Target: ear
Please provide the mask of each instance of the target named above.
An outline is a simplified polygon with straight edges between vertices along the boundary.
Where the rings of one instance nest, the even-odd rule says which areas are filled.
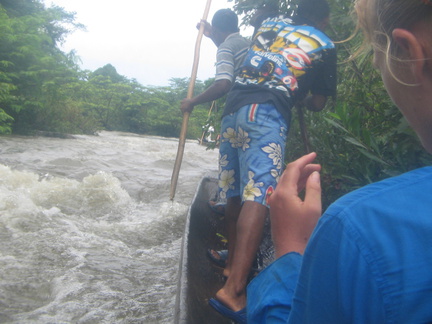
[[[392,31],[392,36],[394,40],[400,47],[405,53],[411,63],[411,70],[418,83],[426,76],[424,75],[426,66],[425,53],[422,44],[419,40],[416,35],[405,29],[397,28]]]

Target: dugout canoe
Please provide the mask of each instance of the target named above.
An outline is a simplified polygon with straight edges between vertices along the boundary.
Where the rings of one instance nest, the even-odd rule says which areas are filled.
[[[180,258],[178,288],[176,297],[175,314],[175,323],[200,324],[215,324],[232,323],[231,321],[220,315],[207,303],[223,285],[222,269],[212,264],[206,255],[207,248],[222,249],[226,248],[219,234],[225,236],[225,230],[222,216],[209,209],[208,201],[217,195],[217,179],[207,175],[200,182],[194,196],[192,203],[189,207],[182,244],[182,249]],[[257,255],[258,270],[261,270],[272,261],[274,253],[271,241],[269,225],[267,220],[261,245]]]

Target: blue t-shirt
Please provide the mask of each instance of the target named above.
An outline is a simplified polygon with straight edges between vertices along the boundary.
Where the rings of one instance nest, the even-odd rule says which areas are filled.
[[[289,253],[278,259],[254,279],[248,286],[248,323],[432,323],[432,167],[425,167],[364,187],[341,198],[331,206],[321,218],[310,240],[303,257],[296,253]]]

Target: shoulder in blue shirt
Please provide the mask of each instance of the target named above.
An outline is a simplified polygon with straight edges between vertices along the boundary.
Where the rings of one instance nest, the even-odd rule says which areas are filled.
[[[286,318],[281,322],[296,323],[423,323],[432,322],[432,308],[429,303],[432,298],[432,277],[429,272],[432,267],[432,201],[430,197],[432,190],[432,167],[420,169],[364,187],[349,194],[336,201],[325,213],[316,227],[304,255],[298,280],[293,279],[295,269],[286,267],[281,257],[269,269],[258,276],[248,287],[248,317],[254,322],[254,318],[264,311],[271,313],[271,306],[261,305],[251,305],[263,282],[270,282],[285,272],[284,288],[279,291],[296,291],[293,295],[286,293],[284,297],[280,294],[278,304],[284,304]]]

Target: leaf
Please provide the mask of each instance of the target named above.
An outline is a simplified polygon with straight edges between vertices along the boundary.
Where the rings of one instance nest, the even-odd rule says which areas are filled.
[[[325,120],[332,125],[337,128],[342,130],[346,133],[348,133],[348,130],[340,124],[337,122],[331,119],[324,117]]]
[[[328,115],[336,119],[341,120],[341,117],[339,116],[340,115],[332,112],[329,112]]]
[[[388,163],[377,156],[365,150],[361,149],[358,150],[364,155],[372,160],[376,161],[377,162],[385,165],[389,165]]]
[[[367,149],[367,147],[356,139],[351,137],[345,136],[347,137],[344,137],[345,140],[350,143],[362,148]]]

